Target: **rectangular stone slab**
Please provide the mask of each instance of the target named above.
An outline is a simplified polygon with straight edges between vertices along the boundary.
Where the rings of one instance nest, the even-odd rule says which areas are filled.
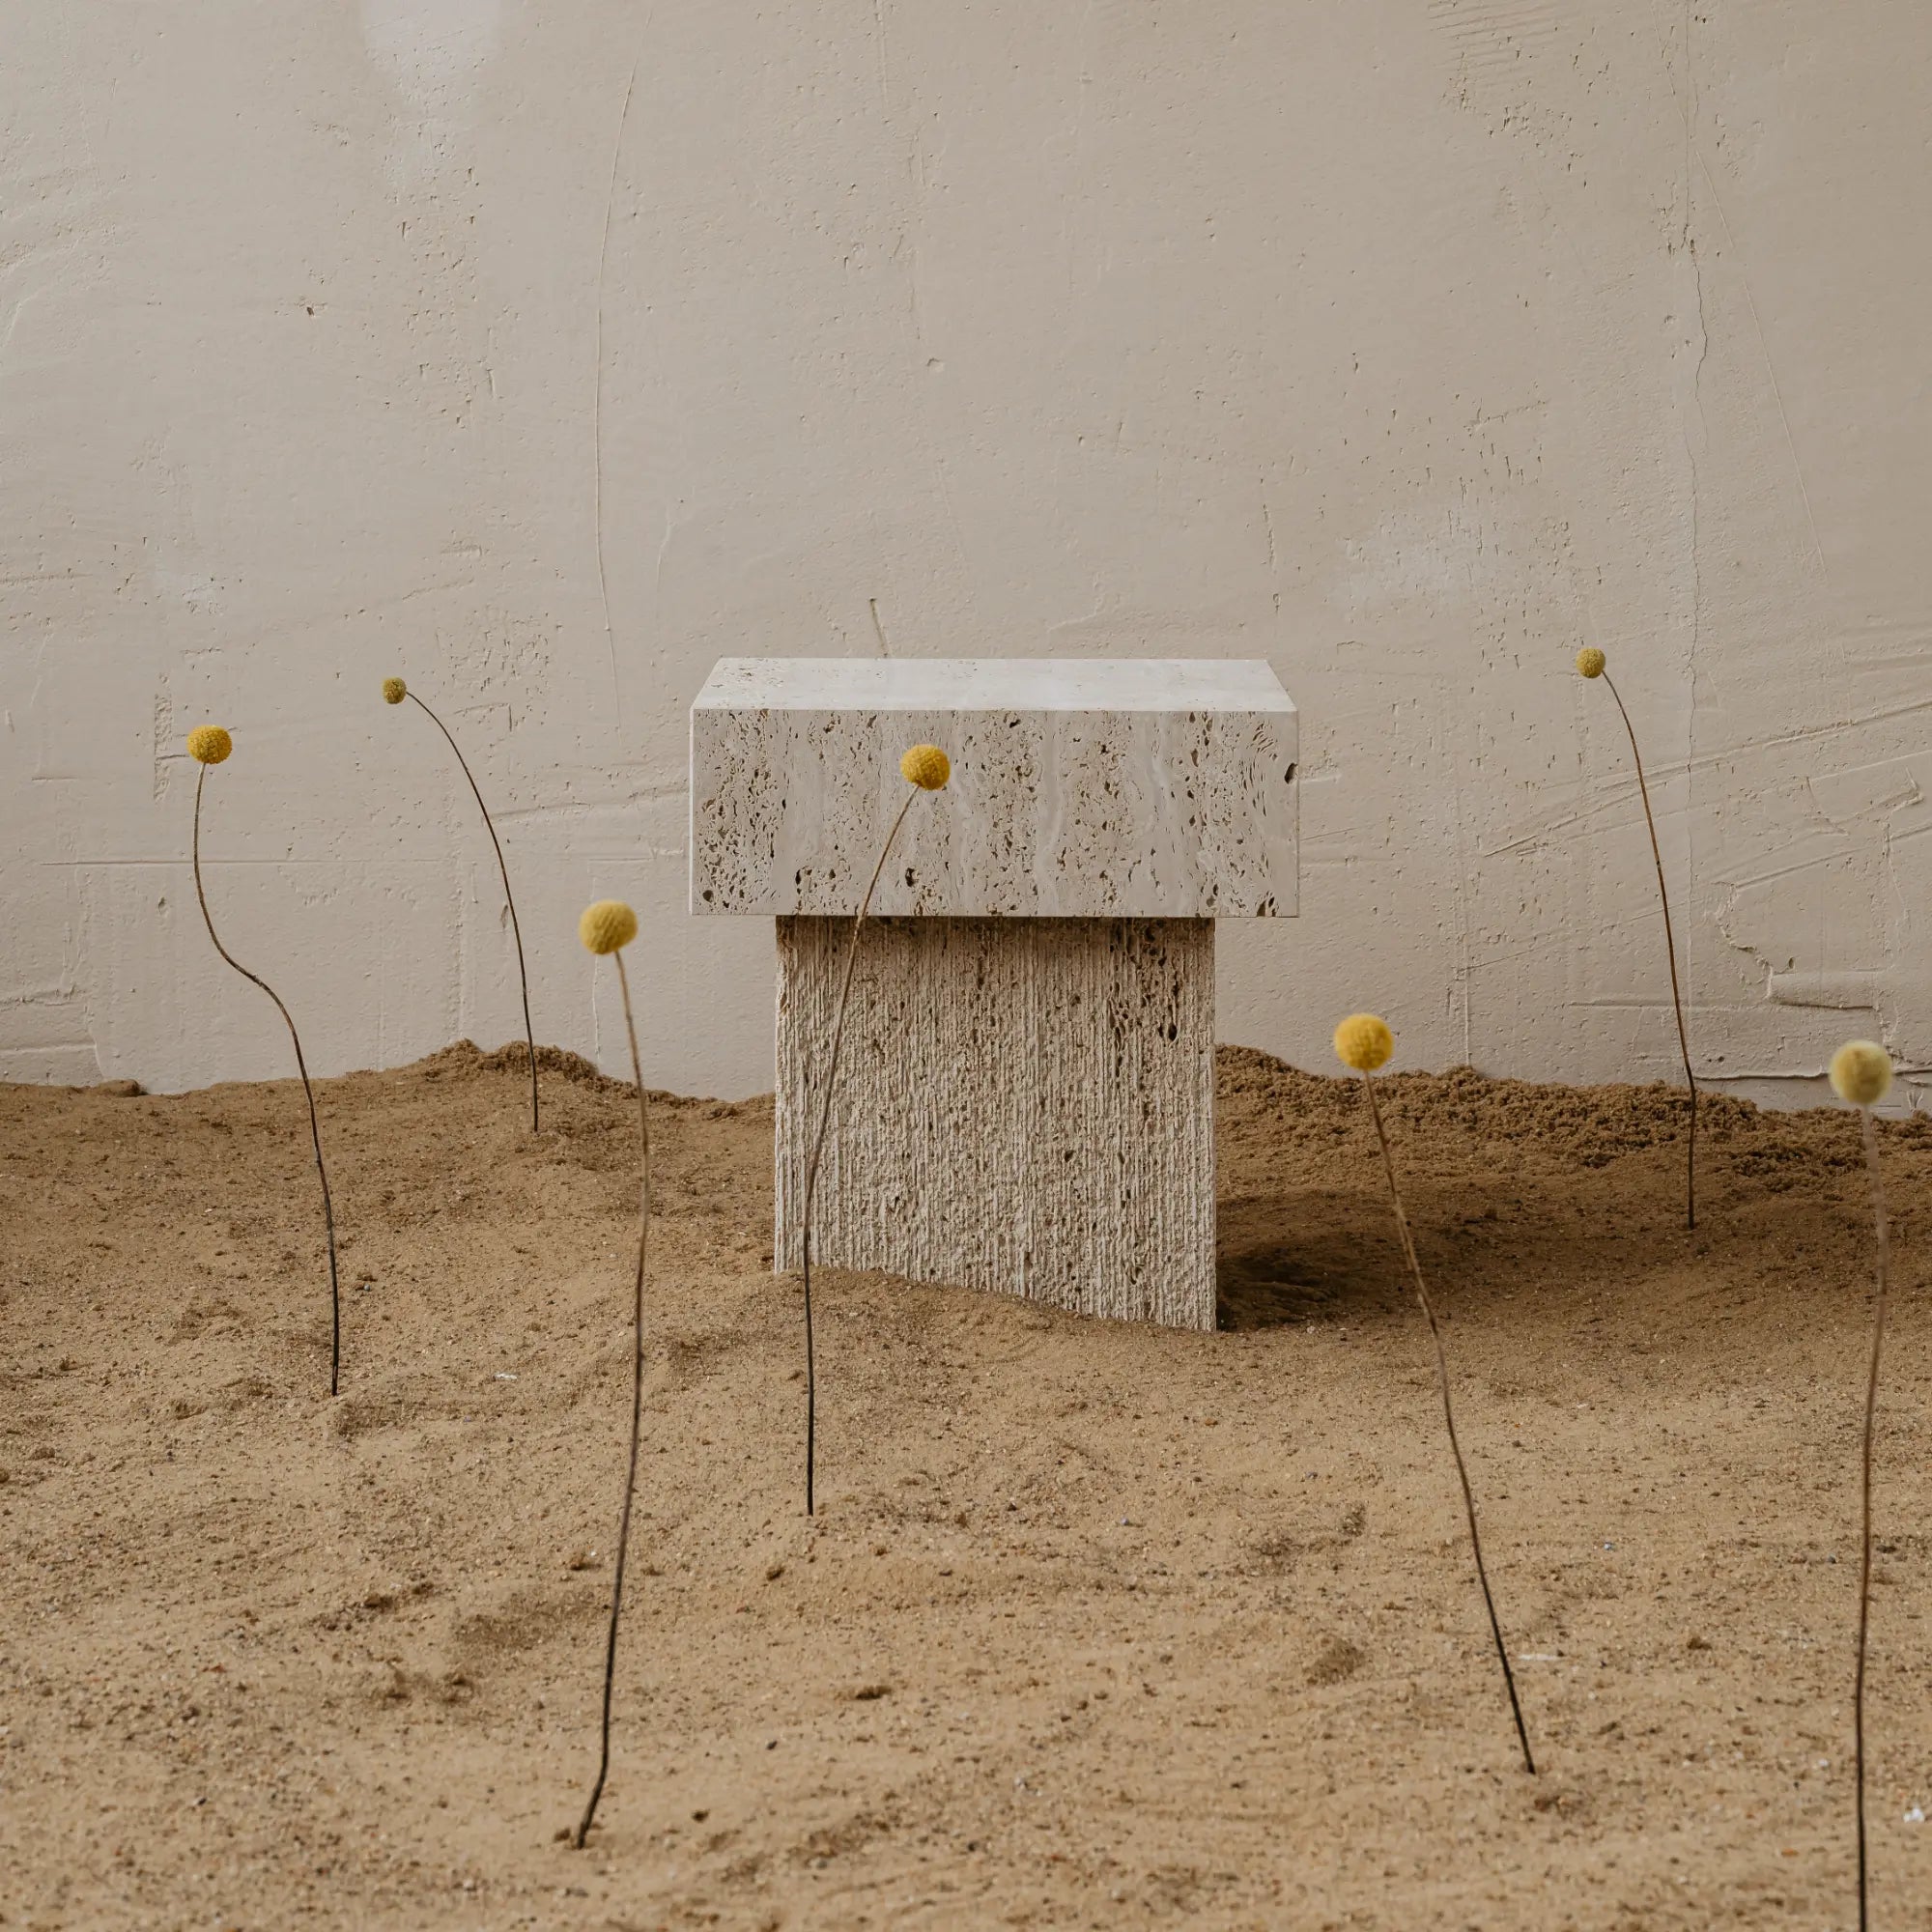
[[[1296,711],[1268,666],[1258,661],[723,659],[694,704],[691,723],[692,912],[775,916],[855,913],[906,787],[897,761],[911,744],[937,743],[953,764],[950,785],[914,805],[872,908],[883,915],[1212,918],[1291,915],[1296,910]]]
[[[1082,1314],[1212,1330],[1216,1318],[1213,1109],[1213,923],[1204,920],[895,920],[865,924],[813,1212],[815,1262],[1008,1293]],[[853,922],[848,918],[780,919],[775,1269],[800,1266],[805,1165]]]

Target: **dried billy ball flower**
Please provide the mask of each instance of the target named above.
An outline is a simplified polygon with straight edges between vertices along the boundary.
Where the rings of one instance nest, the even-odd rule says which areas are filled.
[[[580,937],[584,947],[596,955],[612,953],[630,942],[638,932],[638,920],[635,911],[623,901],[609,899],[595,902],[585,909],[580,920]]]
[[[1379,1016],[1364,1013],[1349,1016],[1337,1026],[1333,1038],[1334,1049],[1341,1063],[1352,1069],[1365,1073],[1382,1066],[1392,1055],[1394,1043],[1391,1030]]]
[[[382,687],[382,692],[385,702],[393,705],[402,702],[407,695],[407,687],[404,679],[394,676],[384,679]]]
[[[950,778],[950,761],[944,751],[930,744],[920,744],[907,750],[900,760],[901,775],[908,781],[923,789],[935,790],[945,787]]]
[[[1865,1040],[1853,1040],[1842,1045],[1834,1054],[1830,1065],[1830,1079],[1834,1092],[1845,1101],[1861,1106],[1872,1106],[1886,1095],[1891,1083],[1892,1065],[1887,1053],[1879,1044]]]
[[[204,724],[193,729],[187,736],[186,749],[197,761],[205,765],[218,764],[226,759],[232,752],[232,741],[229,731],[217,725]]]
[[[1590,646],[1579,650],[1576,658],[1576,668],[1579,674],[1587,679],[1597,678],[1604,673],[1606,664],[1605,654],[1601,648]]]

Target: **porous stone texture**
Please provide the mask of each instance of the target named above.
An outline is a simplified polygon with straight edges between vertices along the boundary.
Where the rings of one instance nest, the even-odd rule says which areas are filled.
[[[906,787],[898,758],[913,743],[937,743],[952,760],[949,786],[910,814],[872,907],[885,915],[1199,918],[1289,916],[1296,910],[1296,711],[1269,667],[1255,660],[1030,661],[724,659],[716,668],[691,711],[692,912],[778,916],[856,912]]]
[[[1208,1330],[1215,1325],[1212,921],[1190,919],[887,919],[864,925],[813,1213],[815,1262],[1006,1293],[1069,1311]],[[849,918],[790,917],[778,920],[776,1267],[800,1266],[805,1169],[852,925]]]

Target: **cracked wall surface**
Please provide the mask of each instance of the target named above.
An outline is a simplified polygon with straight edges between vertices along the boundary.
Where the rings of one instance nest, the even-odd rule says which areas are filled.
[[[1230,926],[1217,945],[1220,1034],[1321,1066],[1339,1012],[1378,1007],[1398,1026],[1402,1061],[1574,1079],[1670,1077],[1675,1048],[1643,821],[1614,707],[1569,669],[1578,644],[1606,649],[1651,764],[1706,1075],[1764,1097],[1812,1097],[1833,1044],[1870,1032],[1915,1070],[1932,1065],[1932,423],[1923,368],[1932,34],[1906,0],[1848,12],[1820,0],[1465,0],[916,8],[891,0],[543,8],[519,0],[364,0],[355,8],[25,3],[0,91],[0,1076],[178,1086],[287,1071],[278,1020],[207,948],[186,869],[189,724],[227,723],[237,753],[209,782],[209,886],[232,949],[283,990],[323,1070],[404,1060],[466,1033],[493,1045],[520,1032],[514,968],[487,840],[446,749],[376,686],[399,671],[444,714],[494,804],[520,893],[538,1035],[621,1065],[615,994],[575,944],[575,911],[606,893],[639,906],[639,1009],[654,1082],[728,1094],[772,1085],[772,940],[761,923],[687,916],[686,710],[716,659],[747,655],[1264,657],[1300,707],[1300,917]]]

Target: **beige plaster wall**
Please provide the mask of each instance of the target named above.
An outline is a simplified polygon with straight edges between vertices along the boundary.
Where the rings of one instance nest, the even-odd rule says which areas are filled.
[[[1222,931],[1220,1032],[1321,1065],[1336,1014],[1373,1005],[1398,1025],[1405,1061],[1575,1078],[1666,1075],[1674,1060],[1648,854],[1614,710],[1568,669],[1579,642],[1608,649],[1655,767],[1707,1068],[1757,1092],[1804,1094],[1839,1037],[1872,1031],[1914,1065],[1932,1061],[1932,392],[1927,389],[1932,22],[1915,0],[960,0],[381,1],[19,4],[0,75],[0,1074],[177,1087],[286,1069],[275,1014],[208,951],[184,863],[192,782],[182,733],[212,717],[237,737],[211,805],[211,883],[232,946],[283,988],[324,1069],[404,1060],[466,1032],[491,1044],[518,1031],[514,978],[488,850],[459,776],[421,717],[381,705],[377,680],[398,669],[445,708],[495,801],[525,901],[540,1035],[619,1062],[614,999],[572,933],[589,895],[632,897],[652,1077],[728,1094],[771,1084],[771,927],[685,917],[685,707],[723,653],[1264,655],[1302,709],[1302,916]]]

